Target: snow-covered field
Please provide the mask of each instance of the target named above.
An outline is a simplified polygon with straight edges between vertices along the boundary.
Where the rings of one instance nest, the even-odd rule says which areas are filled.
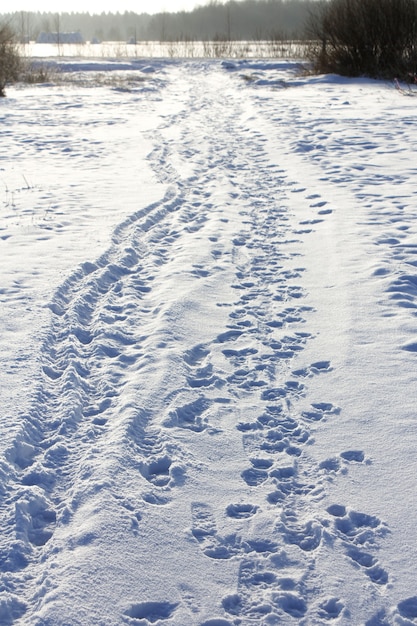
[[[389,83],[301,75],[296,62],[132,61],[109,65],[84,61],[67,63],[60,84],[11,88],[0,104],[0,340],[0,504],[0,624],[26,626],[231,626],[293,624],[406,625],[417,624],[416,455],[417,435],[417,99],[403,95]]]

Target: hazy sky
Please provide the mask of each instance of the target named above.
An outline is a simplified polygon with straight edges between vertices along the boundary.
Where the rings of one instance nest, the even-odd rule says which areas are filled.
[[[171,12],[183,10],[191,10],[197,6],[206,4],[209,0],[57,0],[27,0],[1,0],[0,13],[9,13],[17,11],[62,12],[88,12],[92,13],[111,12],[116,12],[133,11],[137,13],[154,13],[166,10]]]

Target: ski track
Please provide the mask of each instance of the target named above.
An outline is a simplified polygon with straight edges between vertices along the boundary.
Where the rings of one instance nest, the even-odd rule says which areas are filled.
[[[2,467],[1,550],[2,587],[8,598],[0,608],[8,623],[43,624],[39,611],[48,609],[47,592],[57,546],[56,531],[71,524],[78,510],[105,489],[110,499],[127,512],[131,533],[138,533],[147,510],[163,509],[174,518],[188,487],[195,496],[189,510],[189,541],[198,545],[202,560],[236,564],[236,590],[212,601],[217,606],[212,615],[202,612],[193,589],[184,584],[175,599],[134,598],[119,619],[128,624],[195,624],[203,626],[230,626],[237,624],[351,623],[344,598],[328,594],[315,568],[320,555],[341,555],[347,575],[360,575],[369,597],[381,597],[381,610],[368,625],[389,623],[382,595],[390,576],[378,558],[378,547],[389,530],[382,520],[342,503],[321,507],[328,483],[349,470],[349,465],[366,463],[363,450],[346,450],[317,464],[308,453],[323,420],[336,420],[343,408],[333,404],[331,395],[300,410],[312,377],[325,376],[333,367],[326,355],[308,367],[297,367],[297,357],[314,337],[306,330],[314,310],[304,303],[302,239],[332,215],[325,198],[298,187],[300,182],[289,177],[284,164],[272,164],[264,147],[266,139],[254,124],[245,125],[242,106],[231,94],[227,101],[215,84],[239,79],[216,66],[205,78],[207,90],[201,91],[201,78],[187,73],[188,92],[177,113],[168,116],[149,136],[155,147],[148,157],[157,177],[168,188],[163,200],[137,211],[116,228],[108,251],[95,261],[82,263],[56,292],[50,304],[51,324],[40,354],[42,376],[32,405]],[[217,303],[225,325],[205,331],[205,341],[189,344],[186,332],[178,343],[171,325],[188,314],[186,305],[176,310],[168,296],[159,302],[166,281],[177,280],[192,287],[223,279],[230,279],[230,301]],[[233,459],[235,442],[240,440],[247,464],[239,470],[243,496],[222,506],[206,495],[207,481],[204,475],[210,459],[193,458],[203,437],[218,438]],[[407,228],[394,233],[393,211],[389,211],[377,244],[387,246],[388,254],[413,267],[414,246],[406,240]],[[394,279],[388,288],[398,306],[415,309],[416,282],[411,270]],[[302,195],[316,217],[300,224],[288,209],[288,195],[295,192]],[[415,598],[399,603],[395,614],[412,620],[417,615]],[[355,170],[356,194],[366,201],[368,185],[379,184],[376,176],[362,181]],[[137,476],[137,493],[132,496],[122,482],[134,466]],[[309,151],[309,138],[320,129],[306,128],[294,151]],[[350,185],[352,181],[334,168],[327,177],[334,183]],[[222,228],[231,220],[238,226],[231,240],[222,235]],[[197,250],[203,242],[215,262],[207,265]],[[105,455],[108,474],[98,475],[96,460]],[[96,538],[87,532],[77,538],[78,545],[87,545]],[[224,440],[232,424],[235,434],[230,443]],[[395,210],[402,211],[402,200],[392,199]],[[372,228],[381,214],[370,211]],[[326,172],[331,167],[319,154]],[[415,343],[404,347],[416,351]],[[178,137],[169,134],[176,127]]]

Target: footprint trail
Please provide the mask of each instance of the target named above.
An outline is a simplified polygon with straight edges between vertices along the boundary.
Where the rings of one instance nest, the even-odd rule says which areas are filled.
[[[110,606],[105,624],[219,626],[293,624],[353,623],[355,607],[333,580],[352,579],[376,615],[416,620],[416,599],[410,596],[392,608],[382,599],[392,578],[378,551],[390,531],[384,521],[345,502],[330,502],[330,486],[354,469],[366,470],[367,452],[347,443],[339,452],[317,460],[313,447],[324,425],[337,424],[343,413],[329,385],[321,398],[311,392],[315,381],[331,378],[334,366],[327,353],[306,361],[305,355],[316,340],[316,311],[306,287],[305,240],[322,235],[333,217],[332,203],[313,189],[303,188],[288,169],[271,157],[267,135],[256,121],[259,100],[247,94],[236,71],[219,63],[206,65],[197,73],[193,64],[173,64],[163,92],[165,103],[146,139],[153,145],[146,160],[162,192],[159,200],[133,212],[115,228],[107,250],[98,258],[83,261],[65,280],[49,301],[50,321],[39,356],[39,377],[33,384],[33,400],[0,468],[0,522],[4,532],[0,540],[1,610],[10,624],[102,623],[99,602]],[[415,297],[412,276],[393,282],[393,292]],[[327,575],[334,560],[340,569],[330,582]],[[120,573],[120,585],[108,576],[108,571]],[[295,195],[304,208],[299,215],[294,208]],[[91,583],[85,592],[85,575]]]

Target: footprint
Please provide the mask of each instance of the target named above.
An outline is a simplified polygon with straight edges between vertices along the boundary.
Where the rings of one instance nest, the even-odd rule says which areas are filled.
[[[315,520],[309,520],[305,523],[299,522],[295,513],[291,511],[281,513],[281,524],[278,526],[282,533],[286,542],[290,544],[294,544],[301,548],[304,551],[309,552],[314,550],[320,545],[322,536],[322,526]]]
[[[343,505],[333,504],[334,505],[330,505],[327,509],[328,513],[335,517],[342,517],[346,516],[346,509]]]
[[[168,485],[171,479],[171,473],[172,459],[167,455],[164,456],[152,458],[140,463],[140,472],[145,479],[156,486],[161,487]]]
[[[22,477],[22,484],[26,486],[34,486],[38,485],[44,489],[52,489],[56,481],[56,477],[53,472],[47,470],[41,463],[35,462],[29,469]]]
[[[238,594],[232,594],[224,597],[222,601],[222,605],[225,611],[231,615],[236,616],[241,614],[243,610],[243,602],[241,596]]]
[[[356,462],[360,463],[364,461],[365,457],[364,453],[363,451],[355,450],[351,450],[343,452],[339,455],[345,460],[351,462]]]
[[[362,568],[364,572],[374,584],[385,585],[388,581],[388,574],[379,564],[377,559],[370,553],[367,550],[376,544],[376,537],[386,535],[387,529],[377,517],[362,513],[353,510],[348,512],[344,506],[335,504],[330,506],[327,510],[334,518],[334,526],[337,533],[342,540],[347,555],[358,567]]]
[[[216,522],[210,506],[205,503],[194,503],[191,505],[192,523],[191,533],[199,543],[204,554],[208,557],[217,560],[225,560],[229,559],[241,550],[241,539],[235,534],[230,535],[223,538],[217,535],[217,531]]]
[[[310,411],[303,411],[301,414],[304,419],[308,422],[316,422],[322,420],[324,416],[325,415],[323,411],[317,410],[312,410]]]
[[[1,623],[5,626],[10,626],[13,624],[26,613],[28,607],[19,597],[13,594],[6,591],[2,590],[2,596],[0,606],[0,618],[2,621]]]
[[[383,568],[378,565],[377,559],[370,554],[357,548],[356,546],[349,547],[346,552],[347,556],[360,566],[363,567],[366,574],[374,583],[382,585],[388,583],[388,574]]]
[[[319,361],[312,363],[310,367],[313,373],[317,373],[328,372],[332,370],[330,361],[322,360],[324,361]]]
[[[214,536],[216,533],[216,522],[210,506],[204,503],[193,503],[191,507],[192,519],[192,535],[200,542],[209,536]]]
[[[257,512],[259,507],[255,505],[249,504],[229,504],[226,510],[226,513],[229,517],[237,519],[245,519],[253,516]]]
[[[318,403],[311,403],[313,404],[311,406],[315,409],[324,413],[329,413],[336,414],[340,413],[340,409],[332,404],[333,403],[324,402],[320,402]]]
[[[178,585],[178,590],[181,597],[182,601],[191,613],[198,614],[200,610],[198,595],[198,591],[191,586],[186,583],[182,583]]]
[[[316,374],[321,374],[327,372],[331,372],[332,369],[330,361],[317,361],[309,366],[299,369],[292,372],[294,376],[298,376],[306,378],[306,377],[315,375]]]
[[[258,349],[250,347],[252,348],[244,348],[240,350],[227,349],[223,350],[222,351],[222,352],[226,358],[233,358],[239,360],[244,360],[247,358],[246,357],[254,355],[258,353]]]
[[[149,504],[157,506],[162,506],[167,504],[170,502],[170,498],[167,496],[151,492],[149,492],[142,494],[142,496],[143,500]]]
[[[344,608],[344,604],[338,597],[333,597],[328,599],[321,603],[318,612],[319,618],[326,620],[332,620],[338,618]]]
[[[62,376],[64,372],[63,370],[55,370],[54,368],[45,365],[42,367],[43,371],[48,378],[54,381],[57,380],[62,377]]]
[[[315,218],[317,219],[306,220],[300,221],[300,225],[315,225],[324,221],[321,219],[319,219]]]
[[[276,582],[276,574],[271,571],[266,571],[260,567],[260,565],[257,561],[249,560],[245,560],[240,564],[239,575],[239,586],[248,588],[252,587],[261,588],[265,588]]]
[[[219,334],[216,340],[217,343],[225,343],[229,341],[234,341],[238,339],[243,333],[239,330],[230,330],[223,333]]]
[[[247,369],[237,369],[231,376],[227,377],[227,381],[229,384],[241,389],[250,390],[257,387],[262,387],[268,385],[265,381],[257,378],[258,374],[256,370],[251,371]]]
[[[360,545],[370,543],[374,543],[376,530],[380,529],[381,523],[377,517],[355,511],[351,511],[343,516],[337,516],[335,520],[335,527],[343,537]]]
[[[326,205],[328,203],[325,201],[320,201],[310,204],[310,207],[313,208],[320,208]]]
[[[277,588],[278,583],[276,573],[270,568],[271,564],[268,558],[263,557],[260,559],[243,559],[240,564],[238,578],[238,593],[232,594],[223,598],[222,603],[223,608],[229,615],[245,619],[246,618],[250,623],[263,624],[264,617],[271,614],[273,610],[273,606],[270,600]],[[236,619],[234,623],[241,623],[240,619]]]
[[[204,413],[208,410],[212,402],[203,396],[193,402],[186,404],[171,411],[163,423],[164,426],[170,428],[176,427],[191,430],[197,432],[201,432],[208,427],[207,419],[203,418]]]
[[[33,491],[29,491],[15,504],[16,526],[16,535],[25,542],[37,547],[44,546],[51,538],[55,529],[56,519],[56,513],[40,490],[35,487]]]
[[[307,611],[307,605],[304,599],[297,594],[287,592],[287,593],[279,595],[274,599],[274,603],[283,611],[288,614],[292,617],[298,619],[303,618]]]
[[[194,276],[198,278],[204,278],[209,276],[210,272],[200,265],[193,265],[193,271],[190,273]]]
[[[208,355],[209,351],[203,344],[199,344],[184,354],[184,360],[188,365],[192,367],[197,365],[201,363]]]
[[[301,450],[294,446],[290,446],[287,439],[284,436],[280,428],[270,428],[267,432],[266,436],[259,448],[263,451],[272,454],[281,452],[285,452],[291,456],[301,456]]]
[[[332,472],[337,473],[340,469],[341,465],[339,459],[334,457],[333,457],[326,459],[319,464],[319,469],[323,469],[327,472]]]
[[[288,390],[284,388],[272,388],[274,389],[269,389],[264,391],[261,396],[261,400],[268,401],[275,401],[286,397],[288,392]]]
[[[268,479],[268,473],[267,471],[251,467],[253,468],[242,471],[241,476],[248,486],[258,486],[264,482]]]
[[[318,492],[318,486],[314,484],[308,484],[300,481],[297,476],[297,471],[295,466],[286,466],[288,467],[275,468],[270,474],[276,484],[276,490],[268,495],[267,499],[270,504],[282,504],[290,495],[306,496],[306,495]]]
[[[218,376],[213,375],[213,365],[209,363],[204,367],[198,368],[189,376],[187,378],[188,385],[192,388],[199,388],[208,387],[213,385],[221,381]]]
[[[125,617],[133,619],[132,622],[128,621],[130,623],[136,623],[136,620],[146,620],[152,624],[159,622],[161,620],[167,620],[171,618],[175,611],[178,605],[177,603],[161,602],[142,602],[140,603],[132,604],[129,609],[124,613]]]
[[[316,422],[330,415],[336,415],[340,413],[340,407],[335,406],[331,403],[321,402],[316,403],[311,403],[311,410],[303,411],[301,414],[304,420],[308,422]]]
[[[417,596],[414,596],[400,602],[397,606],[398,611],[402,617],[413,620],[417,618]]]
[[[365,623],[365,626],[392,626],[392,622],[387,616],[385,609],[382,609],[379,611],[373,616]]]

